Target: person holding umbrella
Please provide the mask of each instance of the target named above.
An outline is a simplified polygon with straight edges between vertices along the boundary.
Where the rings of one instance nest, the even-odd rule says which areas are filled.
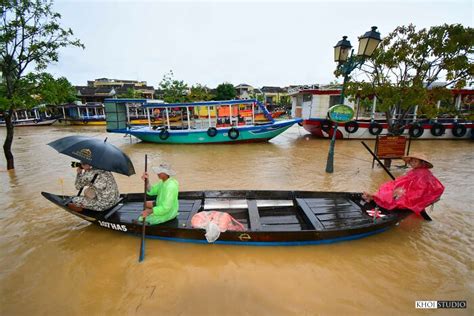
[[[152,167],[152,169],[157,175],[160,181],[151,186],[148,181],[148,173],[144,172],[142,176],[142,180],[146,181],[147,194],[151,196],[156,196],[156,202],[150,201],[146,201],[146,207],[142,214],[137,221],[142,222],[145,217],[146,222],[153,225],[165,222],[174,219],[178,214],[179,205],[178,201],[179,183],[174,177],[175,173],[171,166],[163,163],[156,167]]]
[[[78,166],[75,184],[76,188],[80,191],[77,196],[72,198],[67,204],[70,209],[80,212],[84,209],[88,209],[96,211],[104,211],[118,203],[120,197],[117,184],[111,172],[115,172],[129,176],[135,174],[133,165],[129,157],[118,148],[106,142],[107,138],[104,140],[83,136],[76,135],[62,138],[47,144],[60,153],[78,159],[82,163]],[[80,196],[83,190],[85,196]]]
[[[89,164],[81,160],[81,164],[77,168],[77,173],[75,183],[76,190],[84,189],[84,195],[73,197],[72,201],[67,205],[72,209],[79,212],[83,210],[84,208],[96,211],[103,211],[108,209],[118,203],[120,196],[117,184],[111,172],[94,168]]]

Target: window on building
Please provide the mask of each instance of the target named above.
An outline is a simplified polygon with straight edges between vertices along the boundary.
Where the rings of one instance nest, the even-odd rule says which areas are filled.
[[[303,94],[303,102],[307,102],[312,101],[312,94]]]

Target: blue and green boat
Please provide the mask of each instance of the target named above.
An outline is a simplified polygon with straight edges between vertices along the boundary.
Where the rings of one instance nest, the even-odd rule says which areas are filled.
[[[158,103],[154,100],[144,99],[105,99],[105,105],[107,128],[107,132],[129,134],[145,142],[183,144],[214,143],[234,143],[267,141],[279,135],[294,124],[302,121],[302,119],[295,119],[275,120],[262,103],[256,100],[237,100],[184,103]],[[136,107],[139,103],[145,110],[148,121],[148,125],[138,126],[132,126],[128,109],[131,105]],[[255,120],[255,116],[262,112],[268,121],[263,122]],[[177,117],[181,118],[177,121],[172,119]]]

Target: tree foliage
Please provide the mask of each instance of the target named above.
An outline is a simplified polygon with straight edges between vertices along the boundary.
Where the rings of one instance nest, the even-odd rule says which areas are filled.
[[[217,86],[215,100],[230,100],[235,99],[235,98],[237,94],[236,90],[232,84],[230,83],[222,83]]]
[[[427,29],[416,30],[414,25],[398,27],[385,37],[375,52],[358,73],[356,77],[361,79],[350,81],[347,85],[347,94],[365,99],[377,96],[377,109],[386,112],[388,122],[394,133],[400,127],[407,114],[417,105],[419,111],[428,117],[437,116],[436,105],[438,101],[447,101],[451,96],[448,88],[459,88],[465,86],[467,82],[472,81],[474,74],[474,29],[457,24],[449,25],[445,24]],[[392,120],[397,113],[399,120]]]
[[[26,107],[31,106],[27,101],[26,91],[34,87],[28,79],[28,70],[33,69],[40,71],[46,68],[49,63],[58,61],[59,48],[68,46],[85,47],[78,39],[72,39],[73,33],[71,29],[62,28],[60,24],[61,15],[52,11],[52,1],[46,0],[0,0],[0,12],[1,16],[0,27],[0,56],[3,79],[1,83],[1,103],[5,105],[4,116],[7,128],[7,135],[3,146],[8,169],[14,169],[14,162],[11,150],[14,129],[11,117],[12,112],[17,106]]]
[[[49,105],[59,105],[72,102],[76,100],[76,89],[72,85],[65,77],[61,77],[56,80],[50,73],[40,73],[38,80],[38,90],[37,94],[39,95],[41,103]]]
[[[165,74],[162,80],[159,84],[159,86],[162,91],[162,97],[165,102],[170,103],[177,103],[184,102],[188,101],[188,86],[182,81],[174,79],[174,75],[172,70],[170,70],[169,73]]]
[[[211,93],[209,88],[200,84],[196,84],[191,87],[190,92],[188,96],[188,100],[192,102],[203,101],[208,101],[213,99],[214,95]]]

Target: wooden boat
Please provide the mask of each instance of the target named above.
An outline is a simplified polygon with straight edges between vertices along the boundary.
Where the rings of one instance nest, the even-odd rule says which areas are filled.
[[[296,191],[192,191],[179,193],[179,216],[171,221],[156,225],[146,226],[146,237],[168,240],[188,242],[207,243],[204,230],[191,227],[191,219],[197,212],[215,210],[226,212],[239,221],[245,227],[244,231],[224,231],[215,243],[246,245],[299,245],[328,243],[356,239],[382,232],[396,225],[412,212],[408,210],[402,210],[386,212],[383,217],[375,218],[369,216],[363,208],[364,203],[359,193],[318,192]],[[142,225],[136,221],[143,209],[143,194],[123,194],[119,203],[114,207],[103,212],[85,210],[80,213],[74,211],[65,206],[70,197],[41,192],[43,196],[61,208],[94,224],[105,228],[140,235]]]
[[[107,117],[107,131],[113,133],[119,133],[131,135],[145,142],[182,144],[225,143],[236,143],[266,141],[277,136],[288,129],[294,124],[302,122],[302,119],[291,119],[275,121],[263,105],[256,100],[238,100],[216,101],[172,104],[158,103],[154,100],[140,99],[105,99],[105,109]],[[148,126],[131,126],[130,119],[127,109],[129,104],[140,104],[147,110]],[[157,121],[152,122],[152,113],[159,109],[160,114],[166,118],[166,123],[160,126],[156,125]],[[199,118],[194,112],[196,107],[207,107],[208,119]],[[262,123],[256,122],[255,117],[257,108],[265,114],[269,121]],[[179,115],[180,122],[170,123],[171,112],[179,112],[184,114]],[[242,107],[247,107],[249,116],[243,116],[239,114]],[[218,114],[212,118],[212,111]]]
[[[22,120],[14,120],[12,124],[16,127],[22,127],[41,126],[47,126],[51,125],[57,121],[57,119],[26,119]],[[6,125],[5,121],[0,121],[0,127],[5,127]]]

